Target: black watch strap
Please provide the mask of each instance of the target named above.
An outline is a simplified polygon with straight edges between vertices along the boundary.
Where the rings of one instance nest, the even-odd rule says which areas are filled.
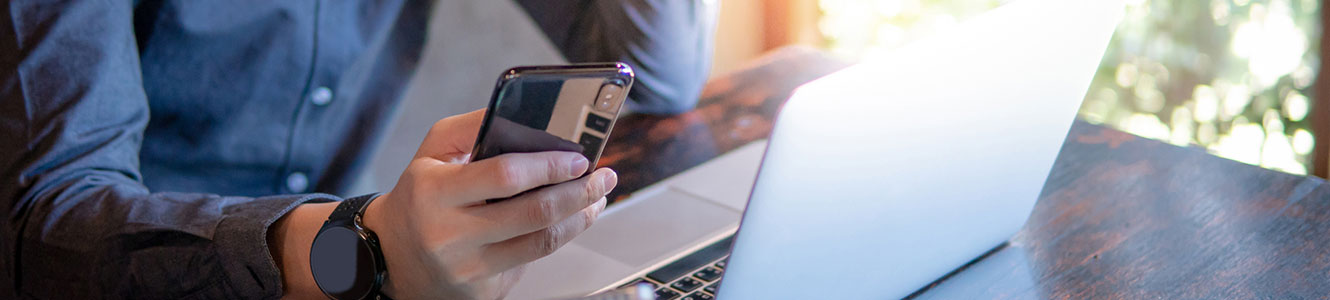
[[[379,194],[373,193],[345,199],[339,204],[329,216],[319,234],[331,227],[357,228],[368,233],[368,245],[371,245],[369,251],[374,252],[374,256],[378,257],[373,264],[383,268],[381,253],[377,245],[378,241],[372,231],[362,226],[357,218],[357,214],[362,214],[366,208]],[[368,294],[360,295],[358,299],[392,300],[381,292],[380,279],[374,279],[373,286]],[[386,276],[386,269],[378,269],[376,277],[381,278]],[[324,294],[331,298],[337,298],[324,289]],[[316,273],[315,278],[317,283],[319,277]],[[316,237],[316,244],[320,237]],[[314,254],[310,254],[312,260]],[[312,246],[311,252],[315,251]],[[315,264],[311,260],[311,265]],[[321,284],[320,289],[324,288]]]
[[[329,216],[328,220],[352,220],[357,213],[362,213],[369,203],[379,195],[378,193],[373,193],[365,195],[350,198],[342,201]]]

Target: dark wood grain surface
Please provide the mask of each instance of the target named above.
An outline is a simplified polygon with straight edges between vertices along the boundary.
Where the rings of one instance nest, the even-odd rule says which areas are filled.
[[[1215,157],[1195,148],[1176,147],[1078,120],[1073,126],[1027,225],[1009,244],[917,293],[919,299],[1097,299],[1106,298],[1203,299],[1259,298],[1284,299],[1325,299],[1330,296],[1330,189],[1322,179],[1290,175]],[[620,171],[620,185],[610,199],[620,199],[629,193],[769,134],[776,113],[796,86],[841,68],[845,64],[811,50],[784,48],[741,71],[721,76],[709,83],[697,110],[674,117],[630,116],[620,120],[601,162]]]
[[[1322,179],[1285,174],[1216,157],[1195,148],[1182,148],[1079,121],[1073,126],[1028,223],[1008,246],[939,283],[919,297],[928,299],[985,298],[1016,299],[1043,298],[1074,299],[1126,298],[1131,299],[1322,299],[1330,295],[1330,189]]]

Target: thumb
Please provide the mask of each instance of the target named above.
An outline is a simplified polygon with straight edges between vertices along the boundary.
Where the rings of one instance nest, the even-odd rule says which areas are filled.
[[[443,161],[452,161],[469,154],[474,144],[485,116],[486,108],[445,118],[434,123],[422,142],[415,156],[416,158],[427,157]]]

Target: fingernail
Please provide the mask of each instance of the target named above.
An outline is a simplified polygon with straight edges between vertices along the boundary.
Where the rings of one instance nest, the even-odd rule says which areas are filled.
[[[570,167],[570,174],[574,177],[578,177],[585,173],[589,165],[589,161],[583,155],[578,154],[571,160]]]
[[[601,178],[602,187],[605,189],[603,193],[607,194],[614,188],[617,183],[617,173],[609,169],[605,169],[607,170],[606,174],[602,175]]]

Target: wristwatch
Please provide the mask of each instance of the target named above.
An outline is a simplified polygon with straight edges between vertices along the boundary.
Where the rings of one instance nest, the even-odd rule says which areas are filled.
[[[380,291],[387,273],[383,257],[376,234],[363,226],[362,217],[365,209],[378,194],[370,194],[347,199],[341,202],[321,227],[312,244],[310,252],[310,267],[317,285],[328,298],[341,300],[350,299],[388,299]]]

